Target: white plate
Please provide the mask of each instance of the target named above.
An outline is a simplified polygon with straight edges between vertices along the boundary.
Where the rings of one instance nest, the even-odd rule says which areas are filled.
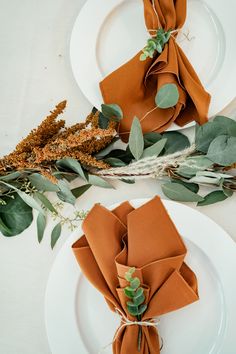
[[[72,69],[76,80],[83,93],[92,104],[99,109],[103,102],[98,83],[107,75],[133,57],[137,52],[143,48],[148,37],[144,21],[142,0],[87,0],[76,20],[72,33],[70,47],[70,54]],[[212,96],[209,113],[209,117],[216,115],[235,98],[234,88],[236,79],[236,67],[235,63],[236,49],[236,43],[234,36],[236,29],[235,15],[236,11],[236,0],[227,0],[227,6],[225,1],[219,0],[188,0],[188,13],[183,33],[190,33],[191,41],[184,39],[183,35],[179,35],[179,43],[189,58],[206,89]],[[177,129],[183,129],[174,124],[170,130]]]
[[[164,341],[164,347],[160,354],[235,354],[236,342],[235,332],[236,324],[236,304],[235,300],[236,286],[235,270],[236,266],[236,248],[234,243],[227,233],[206,216],[184,205],[170,201],[163,201],[171,217],[185,241],[188,249],[187,262],[197,275],[199,284],[200,301],[180,310],[162,316],[159,327],[159,331]],[[90,285],[80,271],[71,249],[71,245],[81,234],[81,229],[72,234],[58,255],[52,268],[47,287],[45,302],[45,313],[47,332],[52,354],[97,354],[102,347],[111,342],[114,334],[119,324],[119,320],[116,315],[109,310],[101,294]],[[139,199],[130,201],[135,208],[141,205],[148,199]],[[112,353],[110,346],[104,353]],[[108,209],[112,209],[118,205],[113,205]]]

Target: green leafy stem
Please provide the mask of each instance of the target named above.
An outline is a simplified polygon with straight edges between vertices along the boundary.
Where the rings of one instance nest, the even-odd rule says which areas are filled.
[[[165,31],[165,30],[161,28],[159,29],[158,29],[155,36],[153,36],[147,40],[147,45],[143,48],[142,53],[140,56],[140,61],[144,61],[148,58],[153,58],[154,55],[157,51],[160,55],[164,49],[166,42],[167,44],[171,36],[171,30]]]
[[[137,321],[141,321],[143,315],[147,308],[147,304],[145,304],[145,299],[144,290],[140,285],[141,283],[139,278],[137,277],[133,277],[133,276],[135,272],[135,267],[131,267],[125,274],[125,278],[129,284],[129,285],[124,288],[124,293],[129,300],[126,304],[127,304],[127,310],[130,315],[137,318]],[[138,340],[138,351],[142,350],[141,349],[142,329],[140,325],[139,327]]]

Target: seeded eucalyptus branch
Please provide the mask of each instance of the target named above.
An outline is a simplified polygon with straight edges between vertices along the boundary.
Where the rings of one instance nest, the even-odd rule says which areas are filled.
[[[140,56],[140,61],[144,61],[148,58],[153,58],[155,52],[162,53],[163,50],[166,43],[168,43],[169,40],[171,36],[171,30],[165,31],[163,30],[165,29],[160,28],[159,30],[158,28],[156,35],[151,38],[148,39],[147,44],[142,51],[142,53]]]
[[[138,321],[141,321],[143,315],[147,308],[147,304],[145,304],[145,299],[144,290],[140,285],[140,279],[137,277],[132,277],[135,272],[135,267],[131,267],[125,274],[125,278],[129,284],[128,286],[124,288],[124,293],[130,300],[126,302],[127,306],[127,310],[131,316],[136,317]],[[140,325],[139,327],[138,340],[138,351],[142,350],[141,349],[142,329]]]

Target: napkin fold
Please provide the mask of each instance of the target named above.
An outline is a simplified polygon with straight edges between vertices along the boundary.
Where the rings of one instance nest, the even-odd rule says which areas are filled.
[[[114,103],[118,104],[122,108],[124,115],[119,127],[119,133],[122,139],[126,142],[135,115],[139,118],[144,133],[152,131],[163,132],[174,122],[179,126],[183,126],[194,120],[201,125],[207,121],[207,117],[210,100],[210,96],[205,90],[192,66],[182,50],[176,42],[176,38],[184,23],[186,18],[186,14],[187,0],[143,0],[146,28],[152,36],[158,28],[163,28],[165,31],[172,30],[172,34],[162,53],[154,55],[153,59],[149,58],[144,61],[140,61],[140,51],[136,56],[106,77],[100,84],[101,93],[106,104]],[[155,108],[155,97],[157,92],[163,85],[171,82],[177,86],[179,93],[179,100],[175,107],[165,109]],[[204,55],[199,47],[199,55]]]
[[[126,304],[128,300],[123,290],[127,285],[124,274],[132,267],[137,268],[134,275],[139,278],[144,289],[145,296],[148,307],[142,317],[142,321],[149,321],[168,312],[179,309],[198,300],[197,280],[195,274],[184,262],[187,251],[183,241],[168,214],[159,197],[154,198],[135,210],[128,202],[124,202],[112,211],[98,204],[94,206],[84,221],[82,227],[85,234],[77,241],[72,246],[74,254],[83,272],[88,279],[103,295],[112,311],[118,310],[132,321],[136,320],[128,313]],[[141,349],[140,353],[137,346],[139,325],[121,327],[113,341],[113,354],[125,354],[129,353],[136,354],[156,354],[160,352],[160,346],[158,332],[156,327],[148,327],[142,326],[142,334]]]

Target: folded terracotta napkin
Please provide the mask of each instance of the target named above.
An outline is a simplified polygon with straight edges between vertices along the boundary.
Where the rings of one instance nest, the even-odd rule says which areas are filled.
[[[187,0],[143,0],[145,19],[147,30],[156,30],[162,27],[165,31],[172,30],[172,35],[161,54],[155,53],[153,59],[149,58],[144,61],[140,61],[140,52],[128,62],[109,75],[100,83],[100,87],[105,104],[115,103],[121,106],[124,114],[124,117],[120,125],[119,132],[123,140],[127,140],[127,136],[130,130],[134,116],[139,117],[144,132],[156,131],[161,132],[165,130],[174,122],[179,125],[182,126],[194,120],[201,124],[206,123],[210,100],[210,96],[204,89],[198,77],[190,63],[181,49],[176,42],[176,38],[186,19],[186,4]],[[173,83],[177,85],[179,93],[179,100],[175,108],[163,109],[158,108],[148,114],[147,113],[155,108],[155,97],[157,92],[163,85],[169,83]],[[199,47],[199,55],[205,55]],[[156,32],[150,31],[150,36]]]
[[[82,226],[85,234],[72,246],[76,258],[83,272],[88,279],[103,295],[112,311],[119,311],[132,321],[136,320],[127,312],[127,298],[123,290],[127,285],[124,274],[132,267],[136,267],[135,275],[140,279],[146,298],[147,308],[142,317],[142,321],[152,321],[155,317],[180,308],[198,300],[197,280],[195,275],[184,262],[187,250],[178,232],[168,214],[158,196],[135,210],[127,201],[111,211],[98,204],[94,206],[84,221]],[[141,326],[142,332],[140,353],[137,346],[139,325],[122,326],[113,340],[113,353],[118,354],[155,354],[159,353],[160,343],[157,328],[152,326]]]

